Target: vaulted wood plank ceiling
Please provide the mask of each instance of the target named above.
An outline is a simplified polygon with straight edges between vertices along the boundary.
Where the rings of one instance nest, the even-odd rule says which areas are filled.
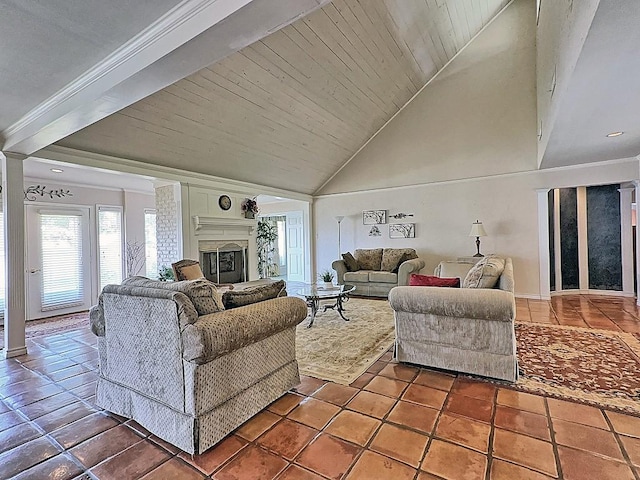
[[[337,0],[328,5],[215,64],[196,73],[58,142],[64,146],[311,194],[332,175],[485,25],[507,4],[507,0]]]

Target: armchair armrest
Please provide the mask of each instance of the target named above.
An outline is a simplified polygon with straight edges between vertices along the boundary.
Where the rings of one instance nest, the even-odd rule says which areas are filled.
[[[332,264],[332,268],[336,271],[337,277],[337,283],[340,285],[344,284],[344,274],[348,271],[345,263],[344,260],[335,260]]]
[[[418,313],[441,316],[512,322],[515,317],[515,299],[512,293],[498,289],[447,288],[437,287],[395,287],[390,291],[388,299],[393,310],[412,313]]]
[[[398,270],[398,286],[405,286],[409,284],[409,277],[411,273],[418,273],[421,269],[425,267],[425,261],[419,258],[406,261],[401,264]]]
[[[183,355],[184,360],[201,364],[205,363],[243,347],[257,342],[270,336],[296,326],[307,317],[307,305],[302,299],[295,297],[280,297],[244,306],[202,316],[194,323],[188,326],[182,331]]]

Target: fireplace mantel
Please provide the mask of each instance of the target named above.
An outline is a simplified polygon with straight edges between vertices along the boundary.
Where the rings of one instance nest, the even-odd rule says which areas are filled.
[[[225,218],[194,215],[193,218],[195,230],[195,234],[198,235],[207,232],[226,230],[241,231],[251,235],[256,227],[256,220],[248,219]]]

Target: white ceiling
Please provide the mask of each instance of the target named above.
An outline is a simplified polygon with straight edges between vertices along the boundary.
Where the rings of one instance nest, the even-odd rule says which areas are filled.
[[[601,0],[569,84],[560,101],[559,112],[542,161],[543,168],[632,157],[640,155],[640,90],[639,86],[640,72],[640,0]],[[624,130],[624,135],[608,139],[605,134]]]
[[[91,186],[127,190],[154,194],[154,178],[99,169],[31,157],[24,161],[23,166],[25,178],[50,181],[59,184]],[[52,172],[52,168],[64,170],[60,173]]]
[[[230,56],[58,142],[63,146],[311,194],[330,177],[440,69],[485,26],[508,1],[500,0],[336,0],[311,14]]]
[[[44,1],[20,0],[0,0],[0,131],[4,130],[17,120],[99,62],[181,1],[179,0],[108,1],[100,0],[48,0]]]

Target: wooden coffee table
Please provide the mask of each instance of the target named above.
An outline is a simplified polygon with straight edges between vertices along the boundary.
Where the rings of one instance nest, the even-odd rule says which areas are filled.
[[[311,309],[311,319],[307,327],[310,328],[313,324],[321,301],[330,300],[335,300],[335,303],[328,305],[324,305],[324,313],[328,309],[336,309],[343,320],[348,321],[350,320],[343,315],[344,309],[342,304],[348,300],[348,295],[357,288],[353,285],[346,284],[332,287],[325,287],[313,284],[314,285],[307,285],[296,292],[299,295],[305,297],[307,304]]]

